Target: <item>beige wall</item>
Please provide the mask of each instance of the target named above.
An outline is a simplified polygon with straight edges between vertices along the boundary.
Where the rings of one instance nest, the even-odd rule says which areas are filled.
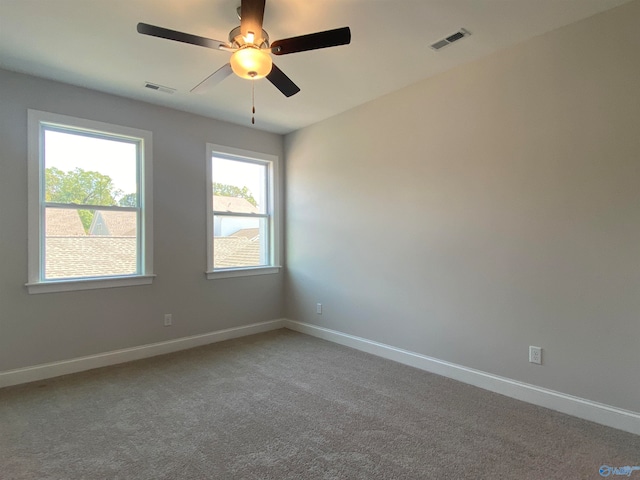
[[[635,1],[426,81],[287,136],[287,316],[506,377],[640,413],[640,141],[640,2]],[[544,347],[544,366],[537,366],[527,362],[529,344]],[[323,302],[323,316],[315,315],[315,302]]]
[[[282,156],[282,137],[252,129],[54,82],[0,70],[0,371],[82,356],[280,318],[282,314],[282,274],[245,278],[206,280],[206,232],[205,159],[207,142]],[[154,142],[154,253],[156,278],[153,285],[76,292],[28,295],[24,285],[27,280],[27,108],[41,110],[153,131]],[[163,313],[173,313],[173,327],[163,327]]]

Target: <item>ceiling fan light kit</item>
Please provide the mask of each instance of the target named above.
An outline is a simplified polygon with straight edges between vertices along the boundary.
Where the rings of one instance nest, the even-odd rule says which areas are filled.
[[[231,30],[228,43],[164,28],[144,23],[138,23],[137,31],[141,34],[224,51],[233,52],[230,61],[197,85],[191,91],[195,93],[203,93],[232,73],[244,79],[255,80],[266,77],[284,96],[289,97],[299,92],[300,88],[273,63],[271,54],[282,55],[349,44],[351,39],[350,28],[346,27],[278,40],[269,45],[269,36],[262,26],[266,0],[242,0],[237,10],[240,18],[241,25]]]
[[[271,72],[273,63],[270,55],[263,50],[251,45],[247,45],[234,52],[231,57],[230,62],[233,72],[241,78],[254,80],[266,77]]]

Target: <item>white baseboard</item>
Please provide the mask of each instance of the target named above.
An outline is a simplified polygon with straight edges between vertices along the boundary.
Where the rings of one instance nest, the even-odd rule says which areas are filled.
[[[283,324],[286,328],[320,338],[433,373],[450,378],[497,393],[530,403],[631,433],[640,435],[640,413],[626,410],[525,383],[473,369],[391,346],[337,331],[291,320],[285,320]]]
[[[0,388],[25,383],[117,364],[174,352],[231,339],[283,328],[286,320],[279,319],[270,321],[222,330],[166,341],[113,351],[61,361],[0,372]]]

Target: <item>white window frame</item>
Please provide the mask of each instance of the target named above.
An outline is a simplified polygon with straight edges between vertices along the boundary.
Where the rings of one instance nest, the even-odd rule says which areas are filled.
[[[148,131],[47,112],[29,109],[28,114],[28,282],[26,286],[30,294],[46,293],[152,284],[154,276],[153,271],[153,214],[152,187],[153,183],[152,168],[152,133]],[[138,191],[140,206],[138,237],[138,273],[132,275],[50,279],[44,278],[44,215],[45,211],[44,180],[44,133],[47,128],[60,129],[79,133],[94,134],[108,138],[110,136],[136,141],[140,146],[137,170]]]
[[[278,156],[220,145],[207,143],[206,177],[207,207],[207,266],[206,275],[207,279],[212,279],[249,276],[278,273],[281,269],[280,260],[281,256],[280,229],[280,198],[278,166]],[[263,164],[267,166],[267,197],[266,214],[269,225],[269,237],[267,241],[268,251],[267,255],[268,261],[266,266],[227,268],[221,269],[214,269],[214,244],[213,176],[212,165],[214,156],[243,162]],[[256,215],[256,218],[262,218],[262,215]]]

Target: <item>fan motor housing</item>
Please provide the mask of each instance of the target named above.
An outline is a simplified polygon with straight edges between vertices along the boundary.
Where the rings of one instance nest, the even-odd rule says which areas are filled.
[[[230,31],[229,36],[229,43],[236,48],[240,48],[247,44],[247,43],[241,32],[241,27],[239,26]],[[260,36],[256,35],[252,44],[260,48],[269,48],[269,36],[267,32],[263,29]]]

